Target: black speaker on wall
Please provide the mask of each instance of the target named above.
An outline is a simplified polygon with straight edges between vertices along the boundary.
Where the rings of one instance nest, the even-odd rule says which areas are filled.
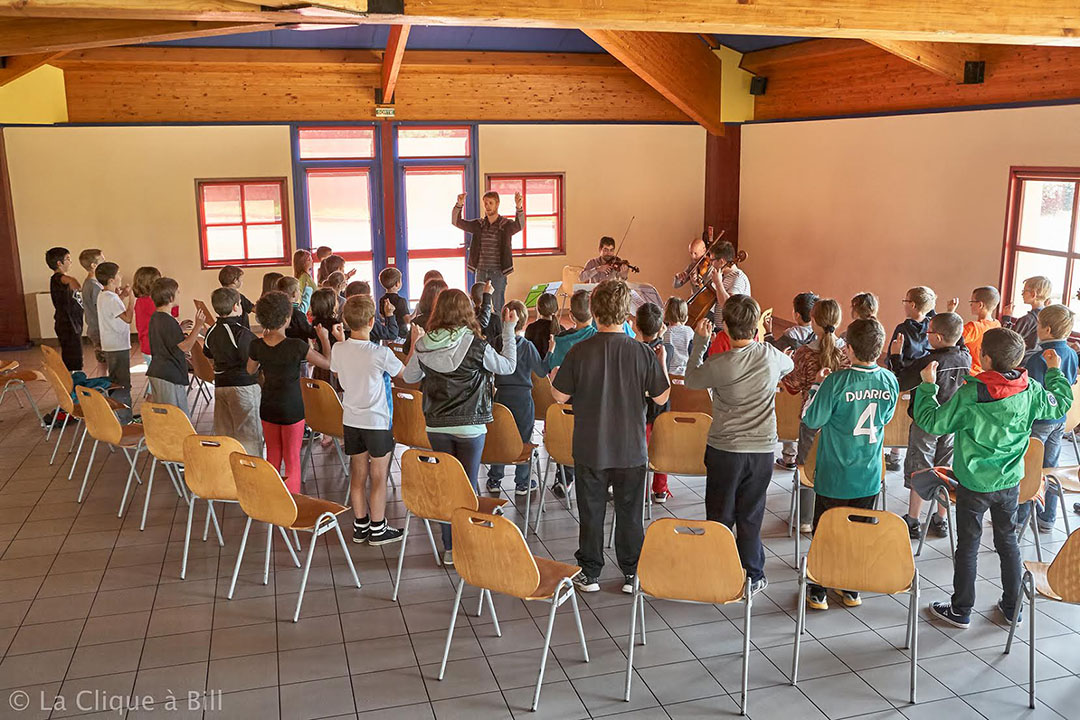
[[[751,79],[750,90],[750,94],[756,96],[763,95],[766,93],[767,83],[767,77],[761,76],[755,76]]]
[[[985,76],[985,61],[966,61],[964,71],[964,84],[983,84]]]

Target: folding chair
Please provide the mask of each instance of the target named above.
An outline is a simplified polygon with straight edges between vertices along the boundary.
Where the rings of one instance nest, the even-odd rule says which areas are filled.
[[[820,432],[814,439],[802,465],[798,465],[795,472],[799,483],[798,487],[793,487],[793,512],[792,516],[796,524],[794,535],[795,567],[797,567],[801,556],[801,533],[798,520],[801,514],[801,499],[799,488],[805,487],[813,490],[816,467],[816,458],[820,436]]]
[[[65,417],[60,427],[60,431],[49,462],[51,466],[54,461],[68,423],[73,418],[77,421],[82,420],[82,410],[77,403],[72,399],[73,385],[70,374],[66,373],[62,376],[58,376],[52,367],[45,365],[43,369],[43,374],[53,391],[57,401],[57,406],[53,413],[46,440],[56,424],[56,419],[60,411],[65,412]],[[78,431],[74,430],[69,454],[74,448]],[[69,479],[71,479],[73,470],[79,458],[77,454],[69,471]],[[85,437],[86,430],[84,422],[82,437]],[[81,452],[82,443],[79,443],[79,451]],[[66,376],[67,383],[63,381]]]
[[[777,428],[778,441],[798,444],[803,402],[801,394],[792,394],[779,385],[775,395],[774,409]],[[789,527],[789,537],[797,533],[800,524],[797,509],[799,505],[800,474],[797,466],[793,471],[792,480],[792,494],[790,504]],[[794,567],[798,565],[798,547]]]
[[[552,403],[546,412],[543,442],[548,455],[548,459],[540,485],[540,494],[534,531],[538,535],[541,516],[545,510],[546,498],[544,493],[553,461],[556,465],[556,469],[574,466],[572,437],[573,438],[574,419],[573,408],[570,404]],[[572,507],[572,492],[566,491],[566,507],[569,512]]]
[[[193,348],[189,356],[191,366],[193,370],[191,384],[196,390],[196,394],[191,406],[191,415],[195,414],[200,398],[204,398],[207,408],[213,398],[210,388],[215,385],[215,376],[214,369],[210,361],[203,352],[203,344],[200,340]]]
[[[112,407],[106,398],[100,391],[80,386],[75,389],[83,415],[86,431],[94,441],[77,502],[82,502],[90,472],[99,443],[104,443],[111,447],[121,449],[130,466],[127,481],[118,512],[118,517],[122,516],[133,478],[140,484],[143,484],[136,469],[138,457],[145,444],[144,427],[139,424],[121,425]]]
[[[230,463],[240,506],[248,517],[227,598],[232,598],[253,520],[267,523],[267,550],[264,567],[264,585],[268,582],[271,543],[274,527],[296,531],[312,532],[312,536],[303,570],[293,621],[298,621],[300,611],[318,537],[331,531],[336,533],[347,563],[357,588],[361,587],[349,550],[339,525],[338,516],[348,511],[347,507],[330,501],[289,492],[277,471],[264,459],[236,452],[230,454]],[[295,563],[296,557],[286,537],[286,543]]]
[[[147,483],[140,529],[144,530],[156,467],[160,460],[168,474],[175,490],[181,499],[187,500],[180,474],[184,459],[183,449],[185,438],[195,435],[195,431],[187,415],[177,407],[172,405],[144,402],[142,407],[143,427],[146,448],[153,458]]]
[[[399,555],[392,599],[396,601],[401,578],[409,530],[410,520],[415,516],[423,521],[438,566],[443,566],[433,535],[430,523],[450,524],[453,511],[459,507],[489,515],[501,512],[500,508],[507,503],[506,499],[477,496],[460,462],[450,454],[411,448],[402,457],[402,475],[401,482],[402,498],[407,510]]]
[[[498,592],[527,602],[539,600],[550,602],[550,607],[539,671],[534,691],[531,710],[537,709],[551,641],[556,611],[568,598],[571,602],[585,662],[590,661],[572,577],[580,571],[579,567],[536,556],[531,553],[521,531],[508,519],[460,506],[451,513],[451,525],[455,540],[455,566],[460,577],[458,584],[438,679],[443,679],[465,584],[481,589],[481,604],[487,596],[496,635],[502,636],[490,592]]]
[[[1080,529],[1069,536],[1053,561],[1049,563],[1024,561],[1025,571],[1004,653],[1008,654],[1011,650],[1025,594],[1029,600],[1029,708],[1034,709],[1036,705],[1035,693],[1036,677],[1036,596],[1063,603],[1080,604]]]
[[[1026,530],[1029,524],[1033,532],[1038,562],[1042,561],[1042,549],[1037,524],[1037,514],[1038,506],[1042,504],[1043,494],[1046,490],[1043,473],[1044,443],[1036,438],[1030,438],[1028,447],[1024,456],[1024,474],[1020,482],[1019,491],[1018,505],[1028,504],[1030,508],[1028,515],[1028,521],[1019,529],[1018,542],[1022,541]]]
[[[908,414],[908,408],[911,402],[911,394],[901,394],[897,401],[893,416],[883,429],[884,436],[883,449],[888,450],[895,448],[907,448],[910,429],[912,421]],[[881,491],[881,509],[886,510],[887,487],[885,474],[883,472]]]
[[[1055,493],[1058,497],[1067,535],[1071,534],[1069,515],[1066,506],[1065,493],[1080,493],[1080,465],[1072,465],[1047,469],[1043,470],[1047,480],[1047,491]],[[1076,435],[1080,424],[1080,381],[1072,386],[1074,401],[1066,415],[1064,431],[1072,435],[1072,442],[1078,463],[1080,463],[1080,449],[1077,445]]]
[[[430,442],[426,432],[426,422],[423,412],[423,393],[419,390],[398,385],[392,388],[393,405],[392,414],[392,430],[396,445],[403,445],[407,448],[431,449]],[[394,487],[392,473],[388,470],[391,486]],[[400,460],[398,461],[399,471],[401,468]]]
[[[551,391],[551,386],[550,382],[546,376],[541,377],[532,372],[532,397],[534,404],[534,420],[541,423],[545,422],[548,408],[555,403]]]
[[[312,431],[311,436],[306,442],[306,447],[301,466],[301,476],[305,466],[311,461],[313,469],[313,447],[315,443],[315,433],[320,433],[331,438],[343,470],[346,481],[346,496],[348,492],[349,466],[341,446],[344,441],[343,419],[343,408],[336,392],[329,383],[319,380],[301,377],[300,384],[305,413],[305,421]]]
[[[531,486],[533,473],[539,476],[539,455],[537,445],[522,440],[512,413],[506,406],[496,402],[492,407],[493,421],[488,423],[481,463],[488,466],[495,464],[513,467],[529,465],[529,482]],[[527,534],[531,509],[531,500],[533,493],[531,487],[526,497],[522,528],[523,534]]]
[[[638,564],[631,609],[624,700],[630,702],[636,622],[640,611],[642,645],[646,644],[645,633],[645,597],[684,602],[710,604],[729,604],[742,601],[744,608],[741,699],[740,704],[741,714],[746,715],[752,606],[751,583],[741,564],[734,536],[729,528],[718,522],[661,518],[651,524],[646,531]]]
[[[799,656],[806,620],[806,598],[808,582],[855,592],[867,592],[893,595],[903,593],[909,594],[907,630],[904,649],[911,649],[910,666],[910,703],[915,704],[917,684],[919,577],[912,554],[908,527],[901,517],[892,513],[837,506],[825,512],[820,518],[808,552],[800,563],[797,625],[793,649],[791,685],[797,685]]]
[[[713,411],[712,397],[707,389],[691,389],[682,384],[672,384],[669,402],[670,411],[682,413],[699,413],[707,415],[711,418]]]
[[[0,381],[4,382],[3,390],[0,394],[0,407],[9,391],[15,396],[20,408],[24,408],[22,398],[25,398],[37,417],[40,425],[44,428],[45,424],[40,410],[30,394],[26,383],[36,381],[47,381],[43,373],[36,370],[19,370],[20,365],[18,361],[11,361],[0,368]]]

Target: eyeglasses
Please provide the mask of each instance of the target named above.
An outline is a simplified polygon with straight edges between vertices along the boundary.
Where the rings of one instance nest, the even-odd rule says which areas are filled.
[[[904,298],[902,301],[902,303],[907,304],[915,304],[914,301],[910,300],[911,299]]]

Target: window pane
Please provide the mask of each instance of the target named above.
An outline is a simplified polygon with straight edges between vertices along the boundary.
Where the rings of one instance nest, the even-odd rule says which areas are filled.
[[[370,252],[372,248],[372,236],[369,176],[366,171],[308,171],[308,196],[312,246],[329,246],[336,252]]]
[[[526,206],[528,214],[556,214],[559,210],[557,190],[558,181],[554,178],[528,180],[526,184]]]
[[[1023,194],[1019,234],[1019,244],[1024,246],[1065,251],[1069,250],[1069,238],[1075,191],[1075,184],[1071,182],[1050,182],[1029,180],[1023,182]]]
[[[366,281],[372,286],[374,299],[377,301],[378,297],[384,292],[381,287],[373,284],[373,265],[371,261],[347,261],[345,265],[345,272],[347,273],[351,270],[356,270],[355,274],[349,279],[349,282],[358,281]]]
[[[397,131],[398,147],[398,156],[403,158],[418,157],[464,157],[470,155],[469,138],[469,127],[445,128],[399,127]]]
[[[1066,268],[1066,259],[1053,256],[1024,252],[1017,252],[1014,285],[1009,299],[1005,300],[1007,304],[1011,302],[1013,315],[1018,316],[1026,314],[1029,309],[1023,302],[1022,297],[1023,283],[1025,279],[1033,276],[1040,275],[1050,278],[1053,286],[1049,303],[1060,303]]]
[[[515,192],[523,192],[523,181],[519,178],[489,178],[489,190],[498,193],[503,201],[508,199],[512,202]]]
[[[1069,297],[1065,299],[1064,304],[1068,306],[1074,313],[1073,332],[1080,332],[1080,301],[1077,297],[1078,273],[1080,270],[1080,260],[1073,260],[1072,269],[1071,291]],[[1055,286],[1055,298],[1060,295],[1060,289]],[[1058,299],[1055,299],[1050,302],[1062,302]]]
[[[210,227],[206,228],[207,261],[238,260],[244,260],[244,237],[242,225],[232,226]],[[278,252],[280,256],[280,246]]]
[[[374,129],[369,127],[358,127],[356,128],[300,128],[299,133],[299,153],[301,159],[309,159],[332,158],[336,159],[351,158],[374,158]]]
[[[278,225],[250,225],[247,230],[248,240],[248,259],[267,259],[280,258],[284,257],[282,226]]]
[[[246,218],[246,222],[281,222],[282,218],[281,209],[281,185],[275,184],[246,184],[243,189]]]
[[[411,249],[428,249],[461,248],[464,242],[464,233],[450,223],[450,213],[458,195],[464,191],[464,169],[459,167],[439,169],[405,169],[405,190],[407,246]]]
[[[204,217],[207,224],[239,223],[243,221],[241,207],[241,190],[240,185],[203,185],[202,188]]]
[[[468,291],[466,284],[465,261],[463,257],[449,257],[447,258],[421,258],[409,260],[408,268],[410,303],[415,307],[423,290],[423,280],[425,273],[431,270],[437,270],[441,272],[449,287]]]
[[[526,219],[526,230],[529,250],[540,249],[554,249],[558,248],[557,221],[555,217],[549,216],[547,217],[531,217]]]

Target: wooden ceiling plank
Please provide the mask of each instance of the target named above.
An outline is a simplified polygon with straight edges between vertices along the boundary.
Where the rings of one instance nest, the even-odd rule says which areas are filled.
[[[980,46],[973,44],[908,41],[900,40],[869,40],[870,44],[899,57],[940,76],[958,83],[963,81],[966,61],[976,61],[979,57]]]
[[[2,68],[0,68],[0,87],[4,86],[13,81],[44,65],[48,64],[62,56],[64,52],[48,52],[36,54],[5,57]]]
[[[401,67],[410,30],[410,25],[396,25],[391,28],[383,60],[381,80],[382,96],[382,103],[392,103],[398,77]]]
[[[26,19],[22,20],[0,20],[0,56],[5,56],[106,47],[123,44],[135,44],[187,38],[233,34],[272,29],[273,25],[180,21],[94,20]]]

